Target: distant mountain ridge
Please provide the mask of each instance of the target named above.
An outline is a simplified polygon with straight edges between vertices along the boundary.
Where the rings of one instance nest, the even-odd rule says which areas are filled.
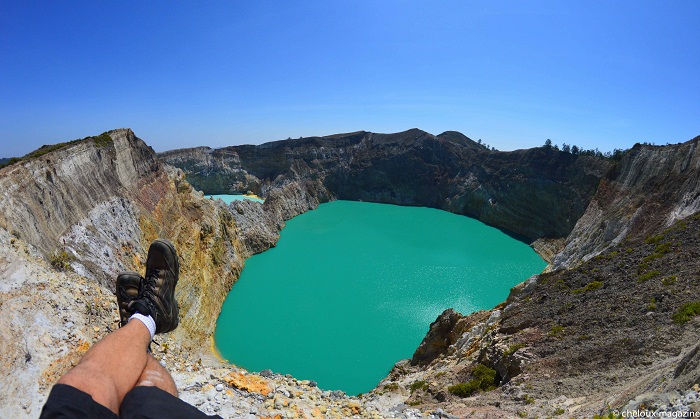
[[[318,194],[331,199],[346,199],[432,207],[470,216],[531,240],[566,237],[585,210],[600,180],[613,166],[607,160],[586,156],[576,156],[544,147],[506,152],[490,150],[457,132],[446,132],[436,136],[417,129],[392,134],[378,134],[363,131],[349,134],[278,141],[255,146],[247,145],[212,149],[205,147],[169,151],[158,154],[161,161],[182,169],[192,186],[207,193],[237,193],[249,191],[264,195],[285,182],[314,182],[318,187]]]
[[[671,225],[675,220],[700,209],[697,137],[682,144],[662,146],[636,144],[616,161],[585,155],[576,155],[547,147],[502,152],[488,149],[458,132],[449,131],[436,136],[417,129],[392,134],[379,134],[362,131],[346,134],[275,141],[256,146],[246,145],[213,149],[206,147],[174,150],[158,154],[161,161],[182,169],[192,186],[207,193],[237,193],[249,191],[264,195],[282,185],[294,182],[307,185],[320,200],[345,199],[432,207],[470,216],[533,242],[543,256],[550,255],[555,267],[568,266],[594,256],[611,244],[619,242],[628,234],[643,234]],[[605,202],[615,195],[615,209]],[[675,183],[680,187],[661,187],[665,183]],[[628,212],[630,207],[642,212]],[[565,245],[563,253],[555,257]]]

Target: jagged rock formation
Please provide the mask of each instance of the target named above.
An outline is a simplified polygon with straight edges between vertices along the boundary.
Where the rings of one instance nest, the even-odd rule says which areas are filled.
[[[306,180],[286,182],[269,191],[266,200],[262,205],[256,202],[248,201],[235,201],[231,203],[232,211],[244,249],[244,257],[261,252],[275,245],[279,238],[279,234],[286,221],[302,213],[315,208],[322,202],[327,202],[329,198],[326,189],[317,182]]]
[[[136,184],[155,172],[160,166],[151,149],[129,131],[120,130],[111,132],[112,143],[102,144],[88,140],[66,147],[33,159],[4,168],[0,183],[2,194],[0,205],[1,222],[4,227],[16,232],[47,255],[55,251],[60,243],[59,239],[69,227],[86,218],[96,205],[121,197],[128,191],[140,187]],[[121,203],[115,202],[114,212],[121,210],[129,211],[129,208],[118,208]],[[112,212],[107,207],[102,212]]]
[[[432,207],[470,216],[531,240],[544,237],[559,238],[566,237],[585,210],[600,180],[612,166],[608,161],[586,156],[577,156],[545,148],[504,152],[490,151],[457,132],[448,132],[435,136],[415,129],[395,134],[377,134],[365,132],[273,142],[257,146],[238,146],[219,149],[199,148],[170,151],[159,155],[162,161],[182,169],[193,186],[208,193],[253,192],[264,195],[288,182],[306,182],[300,188],[323,199],[346,199]]]

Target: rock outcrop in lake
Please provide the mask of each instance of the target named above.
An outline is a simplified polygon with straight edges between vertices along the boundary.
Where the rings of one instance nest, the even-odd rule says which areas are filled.
[[[0,381],[0,416],[35,416],[52,383],[88,349],[90,344],[116,327],[118,319],[112,292],[115,273],[124,269],[143,270],[148,243],[158,236],[174,241],[183,261],[177,296],[181,309],[181,328],[162,339],[155,352],[175,374],[184,398],[206,410],[239,417],[295,414],[310,416],[412,417],[461,415],[512,417],[518,414],[588,417],[605,407],[654,400],[653,390],[672,400],[672,391],[688,391],[698,380],[699,292],[700,170],[696,140],[665,147],[636,145],[618,162],[543,148],[505,152],[492,151],[453,131],[434,136],[416,129],[396,134],[354,133],[211,150],[205,147],[156,154],[130,130],[122,129],[63,145],[44,148],[0,170],[0,363],[6,373]],[[315,388],[311,383],[271,374],[255,375],[221,363],[212,356],[209,341],[223,300],[240,273],[244,258],[275,245],[285,221],[332,199],[352,199],[434,207],[474,217],[526,239],[553,262],[550,270],[514,288],[508,300],[492,310],[464,316],[449,310],[438,319],[411,360],[401,361],[375,391],[358,399]],[[255,192],[267,198],[264,204],[245,201],[228,205],[205,198],[199,190],[209,193]],[[474,378],[480,379],[473,396],[463,398]]]

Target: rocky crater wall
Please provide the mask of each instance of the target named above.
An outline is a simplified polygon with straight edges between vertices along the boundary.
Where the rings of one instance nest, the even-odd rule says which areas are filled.
[[[159,158],[178,167],[161,164],[153,151],[129,129],[109,131],[108,136],[76,142],[0,170],[0,275],[0,308],[19,316],[2,326],[2,362],[13,375],[0,383],[5,395],[34,390],[39,376],[44,390],[87,349],[89,341],[116,326],[117,314],[110,304],[116,272],[127,268],[143,272],[148,244],[159,236],[175,242],[183,264],[176,296],[181,310],[181,326],[173,335],[188,354],[206,352],[222,304],[248,256],[274,246],[285,221],[332,199],[352,199],[433,207],[471,216],[534,241],[554,259],[555,272],[538,276],[515,288],[507,301],[492,311],[465,316],[448,311],[436,321],[411,361],[401,362],[371,397],[384,397],[380,392],[392,392],[399,399],[458,412],[466,406],[446,388],[469,379],[478,363],[493,367],[499,376],[499,393],[486,393],[476,404],[502,403],[512,413],[528,403],[524,388],[537,396],[531,414],[546,414],[552,406],[589,413],[605,401],[619,404],[663,382],[663,390],[686,387],[697,381],[697,318],[682,326],[671,320],[682,305],[695,301],[700,200],[700,137],[679,145],[660,147],[637,145],[618,163],[541,148],[504,153],[487,150],[459,133],[449,132],[434,136],[418,130],[386,135],[363,132],[219,149],[200,148],[163,153]],[[245,201],[226,206],[193,189],[187,180],[208,193],[255,192],[267,197],[264,204]],[[55,273],[45,260],[64,255],[61,265],[75,272]],[[90,333],[56,333],[57,327],[69,330],[76,325]],[[558,397],[561,392],[584,394],[583,400]],[[22,342],[22,331],[28,327],[36,337]],[[652,346],[658,332],[670,339]],[[55,365],[53,348],[64,348]],[[410,391],[421,380],[427,385]]]
[[[575,265],[582,260],[587,260],[609,247],[628,239],[641,238],[651,235],[700,210],[700,152],[698,148],[699,136],[682,144],[663,146],[635,145],[612,170],[602,180],[587,209],[567,239],[564,248],[554,259],[554,268],[561,268]]]
[[[470,216],[533,241],[540,238],[565,238],[586,209],[600,181],[613,166],[609,161],[585,156],[577,156],[545,148],[500,152],[489,150],[457,132],[447,132],[437,136],[415,129],[395,134],[377,134],[364,132],[272,142],[256,146],[238,146],[219,149],[200,148],[169,151],[158,156],[162,161],[182,169],[193,186],[207,193],[238,193],[250,191],[264,195],[286,183],[303,181],[317,190],[309,192],[323,200],[346,199],[432,207]]]

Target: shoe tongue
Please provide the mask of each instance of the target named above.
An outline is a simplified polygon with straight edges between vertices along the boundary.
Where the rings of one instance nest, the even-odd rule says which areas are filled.
[[[147,304],[146,304],[140,300],[135,300],[134,302],[133,300],[131,307],[134,311],[134,312],[139,313],[146,316],[150,316],[153,317],[150,309]]]

